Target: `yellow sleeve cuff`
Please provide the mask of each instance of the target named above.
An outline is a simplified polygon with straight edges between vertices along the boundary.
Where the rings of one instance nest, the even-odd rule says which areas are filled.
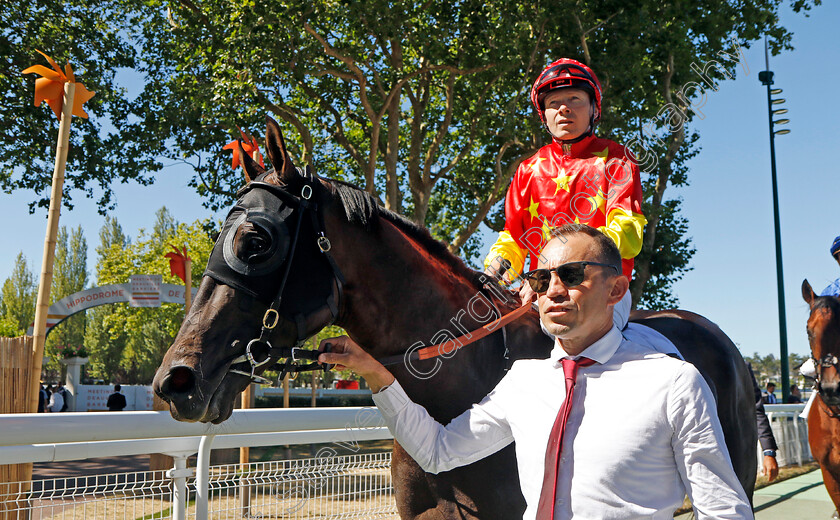
[[[642,246],[644,227],[647,223],[646,219],[642,214],[629,212],[621,208],[615,208],[609,212],[607,219],[607,225],[598,229],[611,238],[617,245],[622,258],[627,259],[633,258],[638,255],[641,250]]]
[[[525,260],[527,256],[528,251],[519,247],[514,240],[509,231],[503,230],[490,250],[484,262],[484,267],[487,268],[493,261],[499,257],[508,260],[511,264],[510,273],[511,279],[522,274]]]

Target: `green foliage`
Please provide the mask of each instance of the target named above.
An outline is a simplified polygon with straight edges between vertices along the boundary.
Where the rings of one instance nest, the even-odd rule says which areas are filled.
[[[34,276],[27,266],[27,262],[21,251],[17,256],[12,274],[3,284],[0,294],[0,318],[5,335],[14,336],[23,335],[29,326],[34,320],[37,286]]]
[[[0,316],[0,337],[15,337],[23,335],[25,331],[21,330],[13,319],[7,316]]]
[[[150,382],[165,352],[172,343],[183,319],[184,306],[166,303],[159,308],[130,308],[126,303],[92,309],[86,333],[86,343],[91,357],[88,374],[92,377],[129,383],[146,384]],[[171,250],[170,245],[185,246],[193,261],[192,278],[193,288],[198,286],[213,244],[204,230],[206,223],[196,222],[189,226],[175,222],[167,210],[163,208],[156,213],[157,223],[151,234],[142,229],[132,243],[125,237],[116,219],[108,219],[100,234],[101,243],[98,248],[97,285],[125,283],[131,274],[162,274],[164,283],[182,284],[181,280],[170,274],[169,260],[163,255]]]
[[[781,383],[781,361],[772,354],[762,356],[756,352],[751,356],[744,356],[745,361],[751,363],[756,378],[760,386],[764,388],[768,382],[772,382],[780,387]],[[791,384],[797,384],[801,388],[807,385],[805,378],[800,375],[798,371],[799,367],[807,360],[809,356],[791,353],[788,356],[789,375]]]
[[[151,183],[150,173],[160,168],[151,146],[145,140],[147,132],[128,137],[118,129],[131,117],[126,89],[115,82],[118,72],[137,67],[137,51],[127,39],[130,24],[127,9],[141,10],[143,2],[139,0],[104,0],[93,5],[88,0],[40,0],[36,2],[7,2],[0,10],[0,116],[4,129],[0,134],[0,186],[4,191],[25,190],[32,201],[30,208],[48,207],[58,125],[58,120],[46,104],[38,107],[33,106],[35,74],[22,75],[21,71],[34,64],[48,65],[36,48],[51,56],[63,67],[69,60],[80,82],[97,94],[84,105],[90,119],[74,118],[68,154],[63,202],[69,208],[73,207],[75,194],[81,193],[89,197],[98,195],[98,207],[102,213],[113,206],[111,185],[132,180],[142,183]]]
[[[735,74],[739,64],[733,57],[738,47],[767,34],[774,54],[791,47],[791,34],[778,23],[781,0],[672,2],[601,0],[539,3],[504,0],[434,0],[425,2],[220,0],[213,2],[154,0],[107,0],[88,10],[82,0],[48,1],[24,5],[22,14],[3,14],[0,43],[5,71],[21,70],[37,60],[32,48],[39,46],[61,61],[68,57],[83,70],[84,83],[98,94],[89,105],[93,118],[74,127],[66,192],[98,186],[103,192],[100,207],[108,207],[113,179],[147,182],[162,158],[189,163],[197,173],[191,183],[213,209],[229,205],[243,179],[231,169],[222,145],[238,135],[237,125],[259,135],[267,113],[280,120],[298,162],[311,164],[319,174],[356,182],[381,200],[385,206],[429,227],[435,235],[472,261],[481,253],[475,232],[483,221],[498,227],[502,198],[517,165],[549,138],[529,105],[527,93],[534,76],[553,58],[573,55],[592,65],[605,88],[601,134],[630,145],[645,158],[646,205],[650,220],[634,296],[653,306],[675,303],[669,287],[687,268],[693,250],[677,200],[665,198],[666,186],[688,183],[685,163],[696,151],[696,137],[684,130],[698,110],[691,106],[715,86],[680,90],[699,79],[695,68],[717,63],[705,72],[713,86]],[[32,79],[3,74],[0,81],[5,119],[12,127],[0,145],[0,186],[38,190],[42,206],[49,177],[29,173],[48,170],[56,121],[48,110],[30,107]],[[116,67],[134,68],[147,82],[133,100],[112,83]],[[807,11],[820,0],[788,0],[794,11]]]
[[[72,294],[86,289],[88,285],[87,256],[87,244],[80,225],[68,235],[67,229],[63,226],[59,229],[56,246],[52,285],[50,295],[50,302],[54,303]],[[73,357],[73,353],[84,349],[84,341],[86,317],[84,311],[67,318],[50,331],[45,346],[45,354],[51,358],[50,363],[53,369],[60,369],[56,360],[67,357]]]

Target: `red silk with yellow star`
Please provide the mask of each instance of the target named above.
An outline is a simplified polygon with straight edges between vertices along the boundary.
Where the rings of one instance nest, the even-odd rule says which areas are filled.
[[[243,150],[247,153],[257,162],[263,167],[264,167],[263,157],[260,153],[256,138],[247,134],[239,128],[242,139],[242,144]],[[241,162],[239,155],[239,150],[237,144],[237,139],[223,146],[223,149],[229,149],[233,151],[232,165],[232,169],[235,169],[240,166]]]
[[[64,72],[53,59],[37,49],[36,51],[44,56],[53,69],[50,69],[42,65],[34,65],[22,71],[23,74],[34,73],[39,74],[43,77],[36,79],[34,105],[39,107],[42,101],[46,101],[56,115],[60,120],[64,101],[64,84],[68,82],[76,83],[73,104],[72,115],[84,118],[89,117],[83,109],[84,103],[91,99],[95,93],[87,90],[85,86],[76,81],[72,68],[68,62],[65,66]]]
[[[583,223],[599,229],[616,242],[623,259],[623,272],[630,278],[633,267],[633,259],[641,249],[644,226],[647,222],[641,211],[642,192],[638,168],[624,147],[610,140],[590,136],[572,145],[561,145],[555,142],[540,149],[535,155],[521,163],[508,190],[505,205],[506,222],[505,228],[492,248],[484,265],[489,265],[498,255],[512,263],[511,269],[516,274],[537,268],[539,254],[551,235],[551,229],[567,223]],[[525,269],[526,257],[531,254],[530,269]]]

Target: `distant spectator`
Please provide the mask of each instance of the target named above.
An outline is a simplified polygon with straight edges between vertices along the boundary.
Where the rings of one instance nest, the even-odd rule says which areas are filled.
[[[762,474],[766,475],[770,483],[778,477],[778,463],[776,458],[776,454],[778,447],[768,418],[765,411],[763,398],[761,390],[755,378],[751,364],[748,361],[747,365],[750,372],[753,385],[756,404],[756,417],[759,439],[760,444],[763,452],[762,467]]]
[[[52,392],[49,399],[49,403],[47,407],[49,412],[61,412],[65,407],[65,403],[63,393],[58,389],[60,388],[55,388]],[[53,387],[49,386],[48,390]]]
[[[49,401],[49,395],[42,382],[39,389],[39,398],[37,412],[40,413],[44,413],[46,410],[46,406]]]
[[[57,411],[63,412],[67,411],[69,406],[68,392],[60,380],[57,384],[56,392],[60,393],[63,401],[63,404],[60,410]]]
[[[792,385],[790,388],[790,394],[787,401],[788,404],[799,404],[803,402],[802,399],[801,392],[797,385]]]
[[[107,401],[107,406],[110,411],[123,411],[127,404],[126,399],[124,395],[120,393],[121,388],[121,384],[114,384],[114,393],[110,394]]]
[[[778,400],[775,395],[775,390],[776,386],[775,383],[769,382],[767,384],[765,392],[764,391],[762,395],[764,400],[764,404],[778,404]]]
[[[820,296],[840,296],[840,277],[823,290]],[[830,254],[840,265],[840,236],[837,236],[830,247]]]

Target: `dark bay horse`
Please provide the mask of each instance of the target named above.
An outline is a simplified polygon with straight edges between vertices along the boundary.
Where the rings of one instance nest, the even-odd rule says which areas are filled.
[[[429,345],[451,340],[519,307],[514,298],[469,268],[424,230],[401,217],[378,207],[370,195],[339,181],[313,178],[292,165],[277,123],[269,120],[265,147],[274,169],[266,173],[242,152],[248,184],[224,225],[193,305],[155,377],[154,390],[169,403],[172,415],[179,420],[220,423],[230,416],[236,395],[278,358],[289,358],[294,346],[330,323],[341,325],[354,340],[379,359],[403,354],[417,345]],[[390,369],[411,397],[444,425],[482,398],[500,381],[508,364],[517,359],[548,357],[553,342],[540,331],[537,312],[532,309],[521,319],[446,357],[395,364]],[[427,474],[395,443],[391,469],[400,517],[416,519],[466,518],[497,519],[521,518],[524,508],[512,446],[469,466],[436,475]],[[688,360],[696,365],[713,390],[732,462],[748,496],[752,495],[756,471],[755,448],[757,440],[752,384],[745,363],[731,341],[713,323],[690,313],[674,311],[641,315],[640,320],[671,338]]]
[[[803,299],[810,305],[810,315],[807,322],[807,332],[811,350],[811,356],[816,365],[817,375],[815,387],[818,397],[812,405],[808,415],[808,433],[811,452],[820,465],[824,483],[836,509],[840,510],[840,298],[832,296],[816,296],[808,281],[804,280],[802,286]]]

